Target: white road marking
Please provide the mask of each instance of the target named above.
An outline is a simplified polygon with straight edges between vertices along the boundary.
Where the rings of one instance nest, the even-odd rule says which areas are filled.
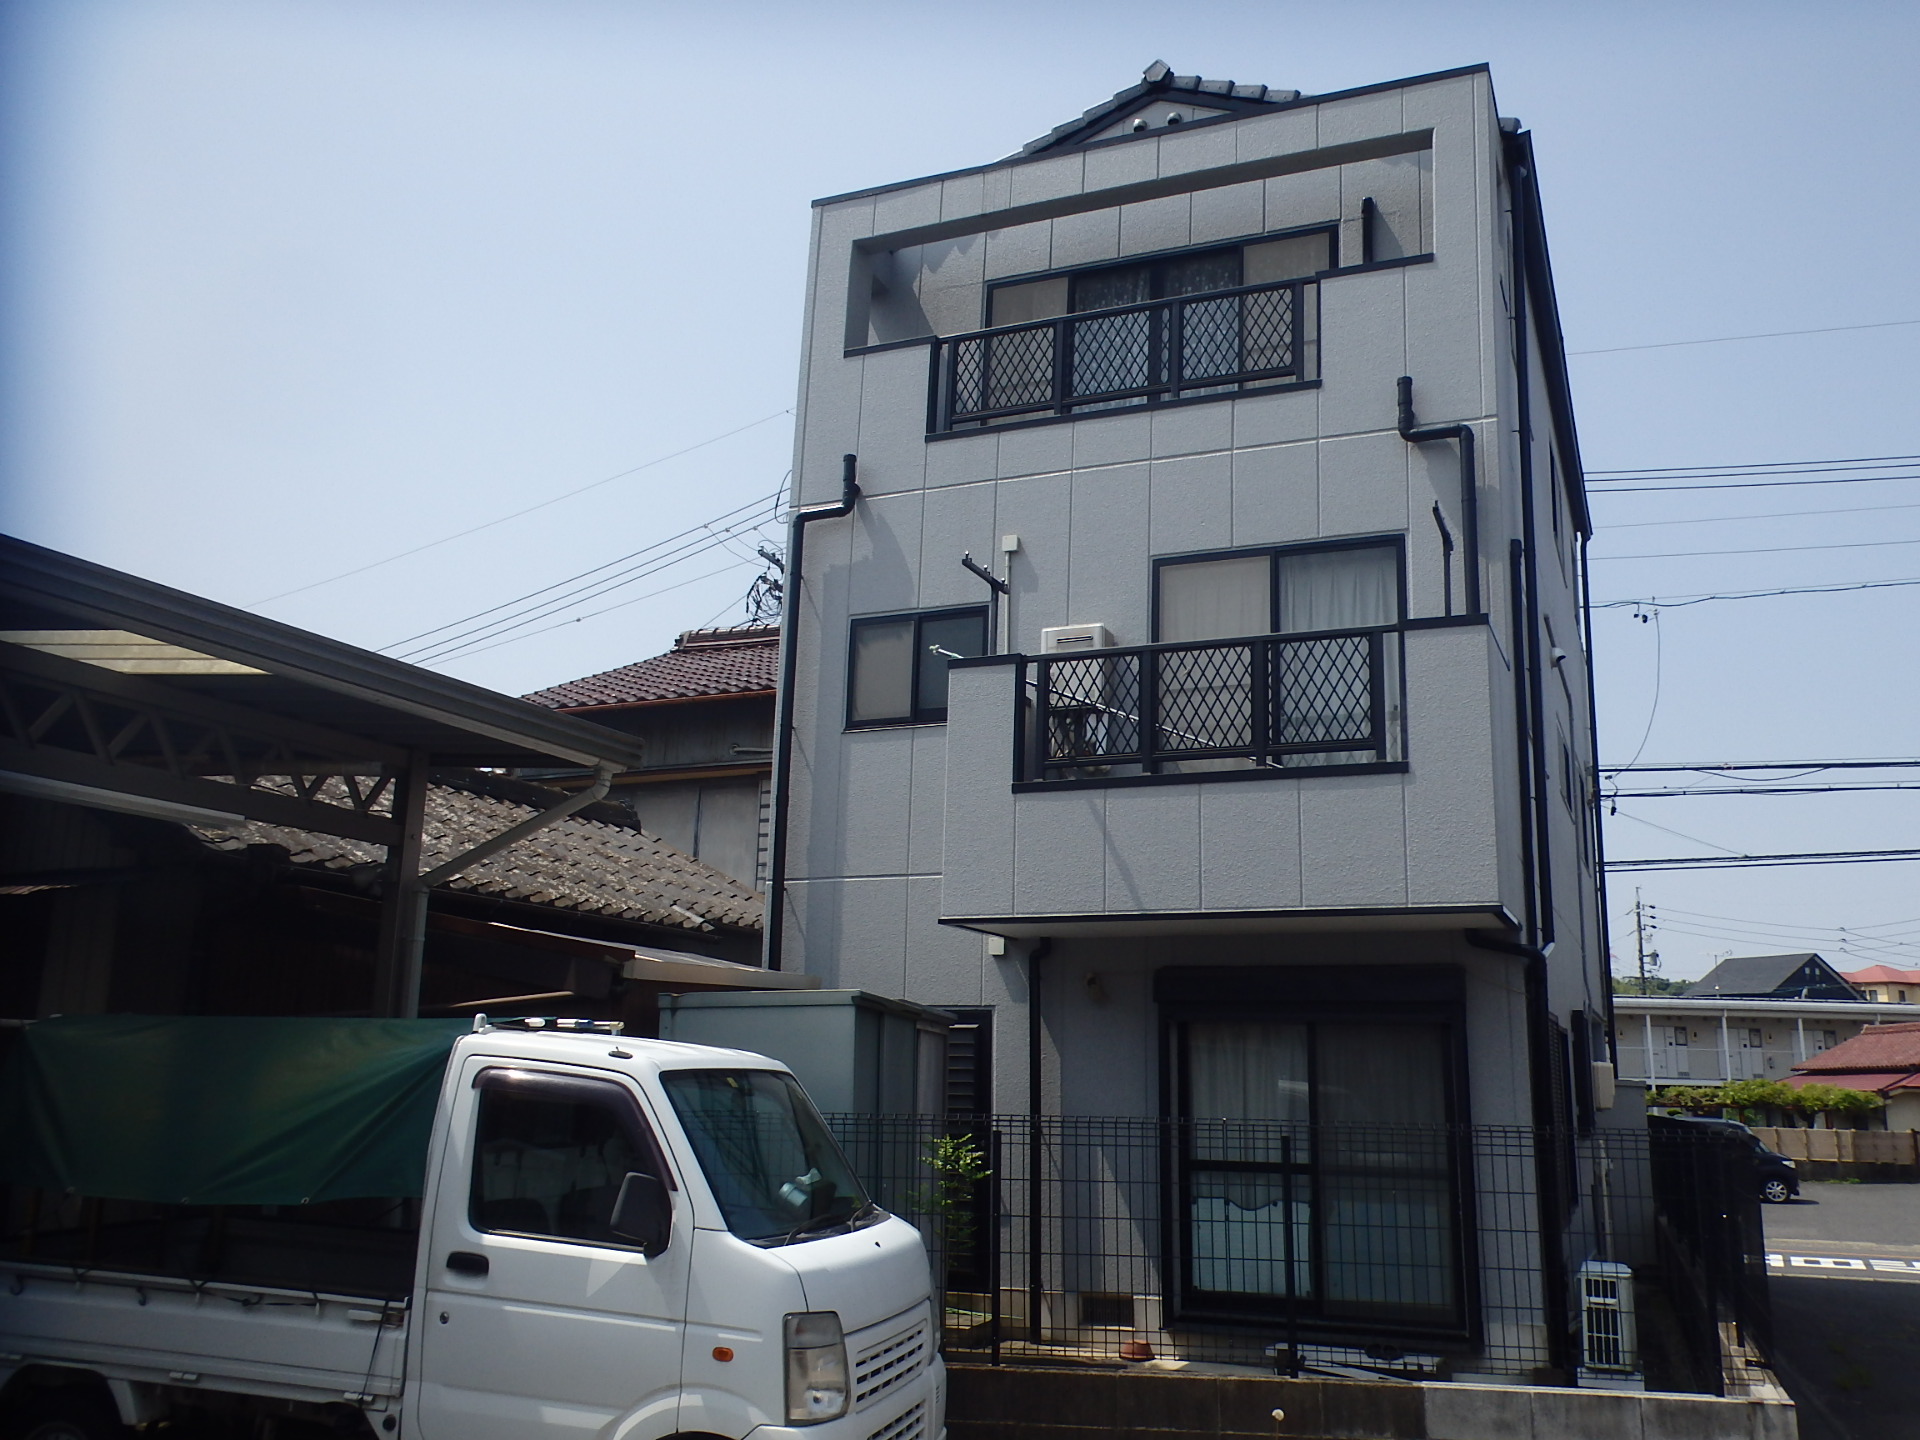
[[[1889,1257],[1820,1256],[1794,1255],[1770,1251],[1766,1256],[1768,1269],[1788,1273],[1840,1275],[1850,1275],[1860,1278],[1898,1277],[1920,1281],[1920,1261]]]

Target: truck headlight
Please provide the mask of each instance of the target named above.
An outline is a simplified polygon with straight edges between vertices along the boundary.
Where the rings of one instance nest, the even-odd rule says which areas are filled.
[[[789,1313],[784,1318],[787,1417],[789,1424],[803,1425],[825,1422],[845,1414],[849,1404],[848,1363],[842,1327],[836,1311]]]

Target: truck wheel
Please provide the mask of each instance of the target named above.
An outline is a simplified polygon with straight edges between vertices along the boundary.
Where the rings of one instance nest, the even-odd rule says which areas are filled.
[[[108,1396],[88,1388],[71,1387],[47,1391],[26,1405],[11,1432],[12,1440],[126,1440],[130,1433],[121,1423],[117,1409]]]

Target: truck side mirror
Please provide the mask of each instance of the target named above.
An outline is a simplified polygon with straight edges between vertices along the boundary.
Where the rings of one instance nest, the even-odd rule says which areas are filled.
[[[608,1227],[615,1236],[637,1243],[649,1259],[663,1253],[670,1241],[672,1222],[672,1206],[667,1190],[659,1177],[633,1171],[625,1177],[614,1204]]]

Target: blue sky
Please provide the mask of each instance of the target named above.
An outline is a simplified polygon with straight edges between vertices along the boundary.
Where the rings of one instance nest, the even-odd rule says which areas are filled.
[[[1584,455],[1591,470],[1920,453],[1920,325],[1910,259],[1920,226],[1910,60],[1920,49],[1920,9],[1888,4],[1077,4],[674,6],[526,0],[17,0],[5,12],[7,302],[0,528],[374,648],[393,643],[630,553],[777,490],[787,466],[810,199],[995,158],[1131,82],[1146,63],[1315,92],[1487,60],[1501,103],[1535,132],[1563,317],[1575,352],[1771,331],[1882,327],[1574,358]],[[1598,615],[1603,756],[1684,762],[1915,754],[1920,586]],[[1605,600],[1920,576],[1920,480],[1596,498],[1595,598]],[[1645,874],[1669,973],[1699,974],[1717,953],[1816,948],[1847,963],[1836,927],[1878,927],[1907,946],[1853,944],[1920,966],[1920,865]],[[746,536],[602,600],[618,608],[444,664],[461,676],[516,693],[660,651],[680,628],[732,619],[758,566]],[[1608,836],[1616,856],[1884,848],[1920,844],[1920,794],[1623,801]],[[443,544],[442,538],[576,490],[582,493]]]

